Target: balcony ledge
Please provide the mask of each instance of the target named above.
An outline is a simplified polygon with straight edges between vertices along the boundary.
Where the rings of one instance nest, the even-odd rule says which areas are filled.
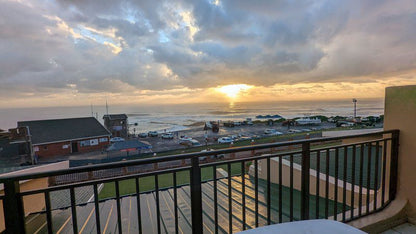
[[[381,211],[361,218],[347,223],[347,224],[364,231],[368,233],[379,233],[387,230],[397,226],[406,222],[407,222],[406,208],[409,204],[408,200],[402,199],[395,199],[384,209]]]

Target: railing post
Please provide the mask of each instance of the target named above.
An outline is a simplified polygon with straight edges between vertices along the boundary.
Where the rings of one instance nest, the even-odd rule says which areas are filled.
[[[303,143],[302,144],[302,153],[301,168],[302,166],[301,175],[301,220],[308,220],[309,218],[309,195],[310,191],[309,187],[310,177],[310,144],[309,142],[305,142]]]
[[[5,224],[6,229],[6,233],[12,234],[25,233],[25,225],[24,218],[25,218],[22,198],[23,197],[19,196],[20,190],[19,181],[8,180],[4,182],[4,193],[3,208]]]
[[[199,164],[199,158],[197,157],[193,157],[191,161],[190,177],[191,195],[191,204],[192,226],[192,233],[194,234],[198,234],[203,233],[202,209],[202,202],[201,179],[201,170]]]
[[[398,163],[399,143],[399,131],[397,130],[392,133],[391,147],[390,174],[389,198],[389,200],[394,200],[396,196],[397,189],[398,171]]]

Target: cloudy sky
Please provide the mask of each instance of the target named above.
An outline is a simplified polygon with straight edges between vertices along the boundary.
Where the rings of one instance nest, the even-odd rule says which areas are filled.
[[[347,0],[272,0],[268,1],[236,0],[203,0],[199,1],[181,0],[158,1],[152,0],[76,0],[72,1],[62,0],[0,0],[0,107],[26,106],[86,105],[102,103],[106,98],[115,103],[170,103],[226,101],[233,99],[240,101],[296,100],[383,97],[385,86],[416,84],[416,2],[412,0]],[[225,89],[221,86],[240,84]]]

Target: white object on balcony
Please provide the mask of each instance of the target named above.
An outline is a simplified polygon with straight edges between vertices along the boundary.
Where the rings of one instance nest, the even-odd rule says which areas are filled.
[[[365,232],[353,227],[343,223],[337,221],[321,219],[319,220],[312,220],[298,221],[271,225],[257,228],[240,232],[240,234],[274,234],[278,233],[305,234],[341,234],[365,234]]]

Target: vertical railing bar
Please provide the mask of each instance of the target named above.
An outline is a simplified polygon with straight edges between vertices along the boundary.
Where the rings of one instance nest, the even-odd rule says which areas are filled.
[[[283,188],[282,185],[282,158],[280,155],[279,160],[279,174],[278,172],[279,180],[279,198],[279,223],[282,223],[282,218],[283,210],[282,205],[283,201],[282,192]]]
[[[387,145],[387,140],[385,139],[383,143],[383,154],[382,161],[383,159],[382,168],[383,173],[382,180],[382,191],[381,204],[383,208],[385,201],[385,193],[386,175],[386,161],[387,155],[386,157],[387,149],[386,151]]]
[[[135,178],[136,190],[137,211],[138,221],[138,228],[139,233],[143,233],[142,231],[142,227],[141,212],[140,195],[139,178],[137,177]]]
[[[344,159],[343,164],[344,162],[343,169],[343,208],[342,221],[345,222],[346,218],[346,194],[347,176],[347,166],[348,152],[348,148],[346,145],[344,148]]]
[[[96,230],[98,234],[101,233],[100,217],[99,206],[99,202],[98,191],[97,184],[94,184],[93,187],[94,196],[95,214]]]
[[[51,207],[50,196],[50,192],[48,191],[47,190],[44,194],[45,202],[46,216],[47,220],[46,218],[48,233],[53,233],[52,220]]]
[[[389,185],[389,200],[391,201],[395,199],[397,191],[398,177],[398,163],[399,143],[399,130],[397,130],[392,133],[391,148],[390,172]]]
[[[319,219],[319,209],[320,191],[320,152],[322,151],[318,150],[317,152],[316,169],[316,203],[316,211],[315,218],[318,219]]]
[[[305,141],[302,145],[301,174],[301,220],[308,220],[309,218],[309,201],[310,187],[309,183],[310,177],[310,143]]]
[[[199,233],[203,233],[203,229],[202,206],[202,199],[201,176],[201,169],[199,163],[199,158],[194,156],[191,160],[191,165],[192,163],[190,176],[191,194],[191,205],[192,227],[192,233],[195,234]]]
[[[175,225],[175,233],[178,234],[179,232],[178,215],[178,208],[177,191],[177,173],[175,172],[173,172],[173,179],[174,201],[174,207]]]
[[[159,190],[159,185],[158,181],[159,181],[158,175],[157,173],[154,177],[155,189],[156,201],[155,199],[156,204],[156,208],[157,222],[157,229],[158,233],[161,233],[161,220],[160,207]]]
[[[358,216],[361,217],[362,213],[362,197],[363,183],[363,179],[364,155],[364,143],[360,145],[360,166],[359,171],[360,169],[359,186],[359,212]]]
[[[271,223],[271,189],[271,183],[270,163],[270,159],[269,157],[265,160],[267,160],[267,224],[270,225]]]
[[[246,204],[245,187],[245,161],[241,162],[242,184],[242,216],[243,230],[247,229],[246,228]]]
[[[371,168],[372,150],[372,144],[370,143],[368,143],[368,152],[367,169],[367,181],[366,185],[367,189],[366,188],[367,193],[366,200],[366,214],[368,214],[370,210],[370,194],[371,186],[370,188],[371,182]]]
[[[377,141],[376,144],[375,162],[375,166],[374,183],[374,200],[373,198],[374,203],[373,210],[375,211],[377,207],[377,202],[378,180],[378,176],[379,158],[379,141]]]
[[[2,201],[3,203],[4,220],[5,224],[5,233],[25,233],[25,217],[23,199],[20,193],[20,185],[18,180],[7,180],[3,183],[4,187],[4,197]]]
[[[293,179],[294,175],[293,174],[293,162],[294,158],[293,154],[290,154],[290,221],[293,221],[293,214],[294,210],[293,203],[294,202],[293,195],[293,188],[294,190],[293,183],[294,182]]]
[[[121,216],[121,204],[120,200],[119,181],[117,181],[119,180],[115,181],[116,198],[117,212],[117,221],[118,229],[119,233],[122,233],[122,229]]]
[[[329,174],[330,156],[330,151],[328,148],[326,151],[326,169],[325,167],[326,179],[325,196],[325,218],[328,219],[329,215]]]
[[[227,163],[227,169],[228,179],[227,177],[228,183],[227,182],[228,190],[228,215],[229,233],[232,233],[232,213],[232,189],[231,182],[232,184],[231,177],[231,164],[229,163]]]
[[[355,180],[356,174],[355,176],[356,152],[356,145],[353,145],[352,160],[352,171],[351,176],[352,174],[351,191],[351,204],[350,209],[351,207],[351,215],[350,219],[352,220],[354,217],[354,211],[355,205],[354,207],[355,189]]]
[[[335,148],[335,177],[334,194],[334,216],[333,214],[334,220],[337,220],[337,216],[338,210],[337,211],[338,205],[338,182],[339,164],[339,147]]]
[[[70,189],[70,193],[71,211],[72,219],[73,233],[78,233],[77,217],[76,206],[75,194],[74,187],[71,187]]]
[[[7,180],[3,183],[4,187],[4,197],[2,201],[3,203],[4,220],[5,224],[5,233],[25,233],[25,217],[23,199],[20,193],[20,185],[18,180]]]
[[[215,234],[219,233],[218,232],[218,211],[217,194],[217,180],[216,165],[214,165],[213,168],[214,186],[213,184],[214,194],[214,218]],[[244,212],[243,215],[245,215]]]
[[[258,211],[259,213],[258,206],[258,161],[257,159],[254,161],[255,165],[255,197],[255,227],[258,227],[259,225],[259,217]]]

